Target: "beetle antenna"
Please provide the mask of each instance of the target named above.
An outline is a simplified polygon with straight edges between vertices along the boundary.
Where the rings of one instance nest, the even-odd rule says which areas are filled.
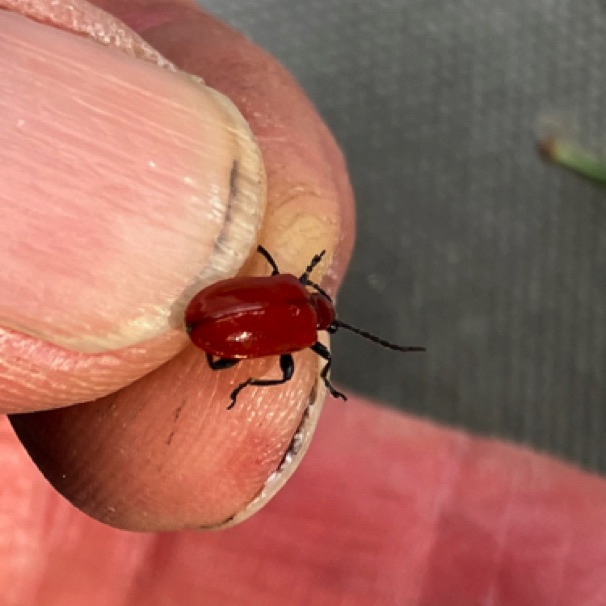
[[[355,333],[386,348],[398,351],[407,352],[423,352],[427,349],[423,347],[405,347],[392,343],[366,331],[360,329],[337,319],[332,323],[330,332],[335,332],[339,328],[343,328]]]
[[[304,272],[299,278],[300,282],[304,285],[308,283],[309,276],[315,267],[319,264],[323,257],[326,252],[325,249],[318,254],[314,256]]]

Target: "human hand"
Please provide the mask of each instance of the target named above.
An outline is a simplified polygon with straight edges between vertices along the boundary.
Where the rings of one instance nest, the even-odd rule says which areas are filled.
[[[444,430],[354,400],[329,405],[310,456],[288,488],[262,512],[242,526],[220,533],[132,534],[102,526],[74,510],[42,481],[5,425],[0,443],[3,458],[0,509],[5,531],[1,593],[7,604],[199,604],[449,604],[491,603],[516,604],[588,603],[605,592],[600,565],[606,556],[604,530],[606,490],[602,481],[526,451]],[[12,417],[32,456],[57,486],[83,509],[113,524],[130,528],[183,528],[217,523],[246,506],[280,462],[312,393],[317,372],[313,356],[298,359],[295,381],[284,389],[263,391],[260,402],[242,403],[228,416],[223,410],[234,377],[209,372],[200,353],[191,348],[139,382],[95,402],[63,410]],[[244,112],[262,146],[270,187],[263,241],[282,256],[279,264],[295,270],[321,247],[336,253],[328,283],[333,288],[342,273],[352,245],[351,198],[343,165],[334,144],[294,83],[266,55],[214,20],[181,3],[115,2],[102,5],[138,29],[153,45],[184,69],[201,74],[210,85],[226,92]],[[166,334],[120,358],[106,354],[115,374],[141,371],[140,358],[156,360],[183,347],[182,335]],[[85,353],[56,366],[58,350],[43,342],[35,346],[36,362],[50,360],[48,373],[84,365]],[[15,347],[36,340],[12,333],[4,338],[4,347]],[[52,396],[63,395],[62,383],[52,373],[47,385]],[[23,410],[39,410],[45,407],[33,396],[21,399]],[[122,258],[125,285],[134,269]],[[269,429],[260,439],[253,423]],[[175,205],[187,203],[175,193]]]
[[[120,528],[143,530],[209,527],[252,513],[287,477],[296,465],[289,465],[267,486],[267,481],[281,464],[297,430],[310,435],[320,410],[324,387],[318,384],[318,358],[311,352],[296,354],[296,377],[281,389],[249,389],[234,411],[225,412],[234,382],[275,373],[275,360],[252,360],[229,372],[212,373],[202,352],[191,346],[183,328],[183,310],[202,280],[210,283],[238,271],[261,238],[285,271],[301,272],[315,252],[326,249],[332,270],[323,283],[331,290],[340,278],[352,246],[352,198],[341,154],[307,99],[283,68],[237,33],[185,3],[137,11],[134,4],[115,3],[114,8],[145,32],[147,39],[187,71],[201,75],[242,107],[263,149],[263,162],[237,110],[189,79],[64,32],[4,12],[8,35],[5,50],[5,94],[19,108],[5,120],[7,198],[16,206],[5,221],[7,239],[19,234],[21,255],[8,245],[5,256],[5,316],[10,329],[4,332],[4,412],[37,412],[12,416],[13,427],[40,468],[59,491],[92,516]],[[54,18],[104,39],[104,31],[118,32],[116,45],[148,58],[154,52],[85,3],[63,16],[61,5],[47,5]],[[263,163],[271,190],[260,234],[255,228],[264,203]],[[245,271],[267,271],[265,260],[253,253]],[[50,81],[43,103],[31,103]],[[329,264],[324,263],[313,276],[319,280]],[[56,147],[40,145],[39,140],[57,140]],[[64,406],[94,399],[85,406]],[[51,132],[33,132],[32,124]],[[132,381],[161,365],[141,381]],[[227,210],[217,201],[229,198]],[[298,459],[304,454],[297,438]],[[39,45],[33,60],[31,46]],[[20,118],[25,126],[13,129]]]

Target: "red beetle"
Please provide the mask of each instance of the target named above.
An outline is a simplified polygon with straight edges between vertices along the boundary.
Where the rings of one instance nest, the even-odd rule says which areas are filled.
[[[293,352],[308,348],[327,361],[320,375],[332,396],[346,400],[346,396],[335,389],[330,382],[328,376],[332,361],[330,352],[318,339],[317,332],[321,329],[333,334],[340,328],[348,329],[384,347],[399,351],[425,351],[424,347],[403,347],[389,342],[337,319],[333,302],[329,295],[309,277],[326,252],[315,255],[303,274],[298,278],[291,274],[281,274],[273,258],[264,247],[258,245],[258,251],[267,261],[273,270],[271,276],[233,278],[220,281],[205,288],[194,297],[186,309],[185,318],[186,329],[193,343],[205,352],[211,370],[221,370],[233,367],[242,359],[279,355],[282,378],[270,380],[250,378],[232,391],[229,409],[233,408],[240,392],[249,385],[264,386],[278,385],[290,381],[294,372]]]

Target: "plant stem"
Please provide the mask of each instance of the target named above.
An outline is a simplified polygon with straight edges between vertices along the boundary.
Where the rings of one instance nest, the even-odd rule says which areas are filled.
[[[552,138],[544,140],[540,144],[540,150],[546,158],[601,184],[606,186],[606,159],[598,158],[573,144]]]

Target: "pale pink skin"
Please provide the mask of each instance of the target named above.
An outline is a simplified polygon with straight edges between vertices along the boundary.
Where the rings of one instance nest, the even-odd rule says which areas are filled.
[[[310,453],[293,480],[263,511],[239,527],[218,533],[139,534],[112,529],[90,519],[61,498],[42,478],[4,420],[0,426],[0,605],[4,606],[159,605],[205,604],[314,605],[527,606],[603,605],[606,601],[606,485],[604,480],[528,450],[442,428],[351,398],[347,404],[329,401]],[[342,276],[353,238],[352,204],[345,171],[336,147],[294,84],[261,52],[215,21],[179,2],[105,2],[103,6],[128,22],[177,64],[198,72],[238,103],[260,137],[270,177],[269,234],[289,217],[279,203],[294,180],[315,185],[308,190],[326,194],[301,200],[300,208],[340,214],[340,239],[333,277]],[[112,484],[85,448],[93,441],[97,458],[104,459],[115,446],[104,415],[88,415],[80,410],[115,411],[121,396],[61,412],[33,414],[19,418],[20,432],[29,437],[37,461],[59,485],[63,457],[70,460],[78,473],[97,477],[97,483]],[[293,412],[265,438],[275,459],[254,463],[258,445],[244,429],[247,412],[227,422],[232,436],[250,456],[231,476],[244,484],[259,481],[275,461],[297,417]],[[68,435],[71,427],[80,427],[79,455],[55,449],[44,437],[44,426],[60,424]],[[173,529],[191,525],[194,507],[185,493],[163,496]],[[198,490],[197,479],[208,473],[203,461],[184,455],[168,471],[192,475],[191,491]],[[301,387],[279,394],[267,393],[265,406],[297,410]],[[131,470],[132,476],[147,475],[149,488],[168,457]],[[212,507],[228,509],[244,502],[247,495],[235,487]],[[208,387],[210,409],[218,411],[230,385]],[[172,375],[195,363],[193,352],[170,363]],[[206,389],[201,376],[188,375],[181,389]],[[279,135],[272,137],[263,111],[280,123]],[[49,345],[40,341],[36,349],[51,357]],[[300,382],[313,383],[312,371],[301,373]],[[126,390],[125,400],[135,404],[137,391]],[[86,509],[86,495],[70,494]],[[154,417],[139,419],[142,426],[153,427]],[[255,83],[266,94],[250,95]],[[39,405],[23,402],[24,409],[36,410]],[[151,377],[156,392],[163,381]],[[78,471],[78,455],[88,464]],[[313,160],[323,150],[323,162]],[[106,441],[94,436],[108,432]],[[327,241],[335,234],[327,228]]]
[[[329,401],[309,455],[288,486],[254,518],[233,529],[212,533],[133,534],[108,528],[81,514],[50,489],[4,425],[0,438],[0,469],[2,534],[0,584],[5,604],[59,606],[210,604],[222,606],[244,603],[262,606],[347,604],[353,606],[420,606],[486,604],[497,606],[603,605],[606,599],[606,530],[606,483],[600,478],[521,448],[444,429],[351,398],[346,404]]]

